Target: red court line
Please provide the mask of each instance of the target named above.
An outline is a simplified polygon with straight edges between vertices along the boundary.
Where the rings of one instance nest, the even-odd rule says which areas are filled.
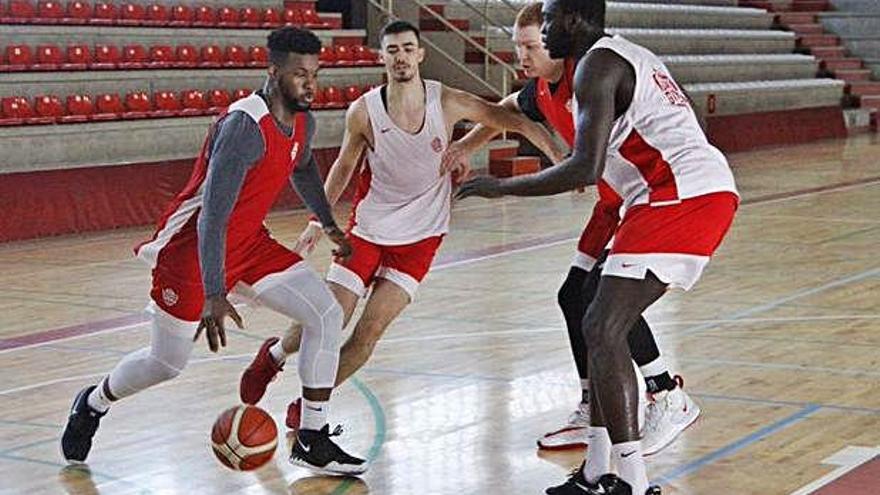
[[[821,488],[811,493],[810,495],[876,495],[880,489],[880,456],[877,456],[872,459],[864,463]]]
[[[44,330],[9,338],[0,339],[0,350],[13,349],[78,336],[86,335],[129,325],[134,325],[146,322],[147,318],[143,313],[115,318],[90,322],[48,330]],[[533,238],[520,241],[439,256],[437,260],[438,266],[485,257],[542,245],[556,243],[576,235],[577,234],[573,232]],[[860,179],[810,188],[765,195],[743,200],[742,205],[758,204],[794,198],[872,184],[880,182],[880,175]]]

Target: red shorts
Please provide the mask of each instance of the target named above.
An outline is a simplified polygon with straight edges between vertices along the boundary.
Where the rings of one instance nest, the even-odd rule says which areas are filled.
[[[184,245],[164,248],[159,254],[157,265],[153,270],[151,298],[162,310],[175,317],[187,321],[196,321],[200,319],[204,303],[204,293],[197,250],[192,242]],[[230,250],[227,254],[225,263],[226,277],[226,288],[229,292],[239,282],[252,285],[269,275],[283,271],[303,260],[298,254],[288,249],[276,241],[264,230],[250,240],[238,244],[241,248]]]
[[[677,204],[662,206],[639,205],[629,208],[615,233],[611,250],[603,269],[603,274],[643,280],[649,270],[662,281],[673,287],[689,289],[696,283],[709,259],[719,246],[731,225],[740,200],[734,193],[720,192],[686,199]]]
[[[375,278],[384,278],[399,286],[413,298],[419,285],[426,275],[441,244],[443,236],[433,236],[411,244],[390,246],[376,244],[350,233],[348,237],[351,242],[353,250],[352,256],[346,260],[334,260],[327,274],[327,280],[339,284],[361,297],[365,295],[367,287],[371,285]]]

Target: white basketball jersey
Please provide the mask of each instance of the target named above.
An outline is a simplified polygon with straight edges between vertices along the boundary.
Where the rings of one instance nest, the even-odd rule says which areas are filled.
[[[448,139],[441,101],[442,83],[425,79],[426,102],[424,123],[420,131],[414,134],[404,131],[393,122],[387,111],[381,95],[381,87],[369,91],[364,96],[374,139],[374,149],[368,149],[367,160],[369,186],[355,207],[353,233],[369,241],[383,245],[405,245],[448,232],[451,203],[452,186],[449,174],[440,175],[441,157],[447,146]]]
[[[626,112],[615,121],[610,137],[605,168],[602,177],[621,198],[625,209],[638,204],[664,205],[677,203],[684,199],[716,192],[737,192],[733,176],[724,155],[708,141],[689,102],[661,60],[650,51],[619,36],[601,38],[590,50],[603,49],[611,50],[628,61],[635,70],[635,87],[631,104]]]

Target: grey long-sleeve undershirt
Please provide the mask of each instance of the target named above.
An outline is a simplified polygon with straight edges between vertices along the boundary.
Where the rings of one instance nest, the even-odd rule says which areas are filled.
[[[226,116],[216,127],[212,142],[204,193],[203,205],[198,218],[198,248],[202,280],[206,298],[225,293],[225,273],[226,235],[229,218],[234,207],[248,171],[264,155],[265,147],[259,125],[244,112],[236,111]],[[306,205],[321,221],[323,225],[335,225],[331,208],[324,192],[323,183],[311,150],[310,144],[315,132],[314,116],[307,114],[307,143],[299,164],[291,176],[291,183]],[[278,124],[288,136],[293,132],[292,128]]]

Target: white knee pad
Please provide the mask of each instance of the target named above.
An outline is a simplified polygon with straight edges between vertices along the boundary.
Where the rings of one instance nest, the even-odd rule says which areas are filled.
[[[300,263],[283,272],[270,275],[254,285],[259,303],[300,323],[302,327],[302,337],[298,362],[298,369],[303,386],[309,388],[332,388],[335,382],[339,359],[340,342],[343,319],[343,311],[324,281],[304,263]]]
[[[193,348],[192,339],[197,323],[177,319],[155,307],[150,307],[148,311],[152,317],[151,326],[151,341],[150,346],[138,350],[125,356],[109,375],[109,389],[116,399],[122,398],[162,382],[175,378],[185,368]]]

